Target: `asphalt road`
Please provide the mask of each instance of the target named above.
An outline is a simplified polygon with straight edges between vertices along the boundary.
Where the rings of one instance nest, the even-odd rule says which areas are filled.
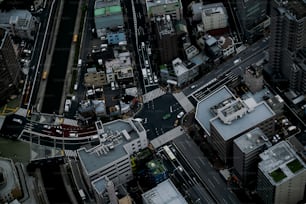
[[[260,55],[262,57],[264,53],[263,51],[267,49],[269,44],[269,40],[264,39],[255,43],[231,59],[228,60],[207,74],[197,81],[191,84],[183,90],[183,93],[187,96],[189,96],[194,92],[199,88],[204,85],[211,80],[226,73],[230,71],[239,69],[239,67],[246,67],[246,66],[256,62],[255,59],[258,59]],[[235,64],[234,65],[234,61],[240,57],[241,61],[242,62]],[[197,88],[197,89],[193,89],[191,88],[194,84]]]
[[[174,124],[176,119],[177,119],[177,114],[183,110],[182,108],[173,96],[172,94],[168,93],[147,103],[143,104],[143,108],[142,109],[135,117],[136,118],[143,118],[143,119],[147,118],[147,122],[143,125],[147,132],[148,139],[150,140],[154,139],[160,135],[174,128]],[[172,110],[171,117],[165,120],[163,120],[163,116],[169,113],[170,113],[170,106],[172,106]]]
[[[225,182],[212,166],[208,160],[203,154],[199,148],[194,142],[193,140],[186,135],[184,135],[175,139],[173,142],[180,151],[188,161],[186,160],[184,161],[188,162],[200,178],[202,182],[206,184],[210,192],[214,197],[214,199],[218,201],[218,203],[236,204],[240,202],[234,193],[227,189],[227,185]]]
[[[72,40],[73,33],[77,11],[78,5],[78,0],[72,0],[70,1],[65,1],[62,15],[60,24],[53,55],[49,73],[48,80],[45,93],[44,100],[42,108],[42,112],[47,113],[58,113],[61,101],[62,94],[65,78],[68,61]]]

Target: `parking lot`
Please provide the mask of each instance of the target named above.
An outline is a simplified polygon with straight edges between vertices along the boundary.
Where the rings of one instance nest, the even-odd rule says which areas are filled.
[[[172,94],[168,93],[159,97],[144,104],[142,110],[134,118],[140,118],[144,119],[143,125],[147,132],[148,139],[151,140],[159,136],[172,129],[181,122],[177,118],[177,116],[183,109],[173,96]]]

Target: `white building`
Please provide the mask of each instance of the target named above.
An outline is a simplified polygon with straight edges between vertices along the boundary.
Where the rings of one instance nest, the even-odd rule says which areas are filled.
[[[93,186],[95,198],[97,203],[104,204],[118,204],[118,199],[116,195],[114,186],[113,182],[109,180],[107,176],[105,176],[98,178],[91,182],[92,188]]]
[[[228,16],[226,10],[226,9],[222,3],[217,3],[213,4],[208,4],[203,6],[202,11],[202,20],[204,27],[204,31],[206,32],[212,30],[223,28],[226,28],[228,25]]]
[[[103,125],[99,123],[101,127],[99,129],[101,133],[100,136],[100,145],[90,148],[83,147],[77,150],[77,153],[83,168],[83,173],[88,185],[94,180],[106,175],[116,186],[128,182],[133,178],[130,160],[130,155],[148,146],[148,142],[146,132],[141,123],[132,119],[126,120],[118,120],[112,121]]]
[[[167,179],[152,189],[142,194],[142,199],[144,204],[187,204],[187,202],[175,186],[171,181],[170,179]]]
[[[305,186],[306,180],[306,165],[286,141],[282,141],[271,147],[259,155],[262,161],[258,165],[258,174],[257,191],[263,202],[268,204],[272,203],[279,204],[279,203],[294,204],[303,199],[304,195]]]

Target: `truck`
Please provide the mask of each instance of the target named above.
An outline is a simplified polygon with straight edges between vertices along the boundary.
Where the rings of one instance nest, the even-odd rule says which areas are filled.
[[[78,68],[81,68],[82,64],[82,59],[79,59],[78,62],[78,66],[77,64]]]
[[[79,194],[82,200],[85,200],[86,198],[85,194],[83,190],[84,189],[79,189]]]

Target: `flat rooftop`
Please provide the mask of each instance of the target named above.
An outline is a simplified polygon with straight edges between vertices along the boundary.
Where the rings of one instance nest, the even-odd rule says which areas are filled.
[[[196,113],[195,117],[196,119],[205,131],[210,135],[210,119],[215,117],[216,116],[212,113],[210,108],[227,99],[232,97],[236,98],[235,97],[231,91],[229,90],[227,86],[222,86],[222,87],[218,89],[210,94],[197,104]]]
[[[110,163],[119,159],[128,154],[126,150],[124,149],[124,145],[130,142],[135,139],[139,138],[139,135],[132,125],[134,123],[138,123],[135,121],[116,120],[108,123],[104,124],[104,132],[107,134],[106,139],[110,138],[114,138],[114,140],[108,142],[102,143],[99,145],[90,149],[83,147],[77,150],[80,160],[85,168],[88,174],[89,174],[98,169]],[[136,128],[144,131],[144,128]],[[113,147],[110,147],[110,144],[112,144]],[[142,126],[139,123],[138,126]]]
[[[258,128],[256,128],[241,136],[235,139],[234,142],[239,148],[243,153],[247,154],[255,149],[256,149],[266,144],[266,145],[271,146],[271,144],[268,139],[260,128],[256,127]]]
[[[108,182],[104,176],[103,177],[99,177],[99,178],[91,182],[94,188],[98,194],[103,194],[101,193],[105,192],[107,186],[107,182]]]
[[[145,203],[156,204],[187,204],[187,202],[171,181],[169,178],[150,190],[142,194],[142,197],[145,202]]]
[[[226,14],[226,10],[223,4],[224,3],[215,3],[211,4],[207,4],[202,6],[202,11],[205,16],[209,16],[217,13],[224,14]]]
[[[305,164],[299,157],[296,153],[289,145],[286,141],[281,141],[268,149],[259,155],[262,160],[258,165],[258,167],[265,175],[269,180],[271,184],[278,185],[290,179],[296,175],[306,171],[306,167]]]
[[[241,118],[234,120],[232,120],[231,124],[225,124],[217,117],[211,119],[211,125],[215,127],[215,128],[223,138],[226,141],[231,139],[239,134],[243,133],[244,132],[250,128],[255,126],[264,121],[270,118],[275,115],[275,114],[271,108],[263,101],[256,105],[254,109],[254,110],[248,113],[247,113]]]
[[[147,8],[148,8],[161,5],[165,5],[175,3],[179,3],[179,0],[146,0],[146,2]]]
[[[5,184],[2,186],[1,187],[0,194],[0,198],[7,195],[8,194],[10,194],[12,190],[19,187],[20,188],[19,182],[17,174],[16,169],[12,160],[7,158],[0,157],[0,170],[3,174],[5,180]]]

